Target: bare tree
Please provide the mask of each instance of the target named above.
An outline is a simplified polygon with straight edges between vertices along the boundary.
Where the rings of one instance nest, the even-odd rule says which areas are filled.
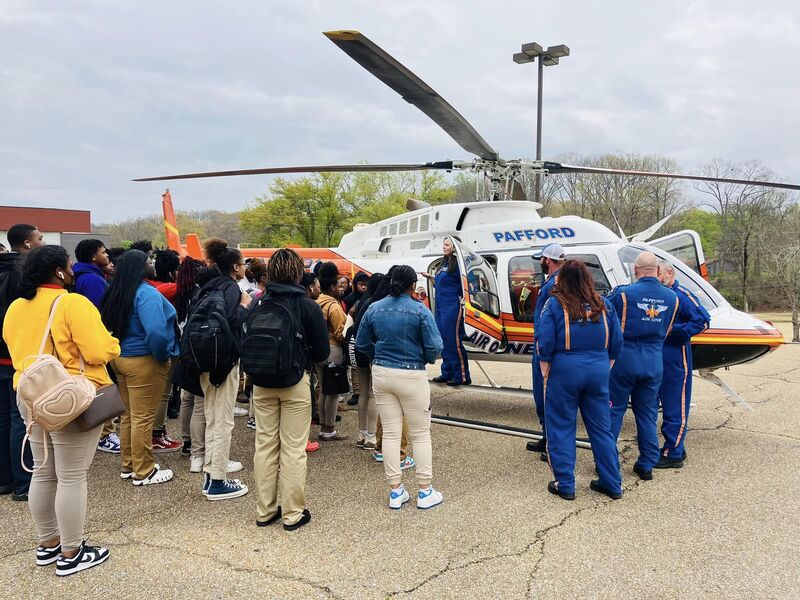
[[[706,205],[716,212],[721,218],[722,235],[719,247],[718,258],[722,266],[729,260],[735,267],[734,277],[739,285],[745,311],[750,310],[752,279],[755,270],[754,262],[770,224],[783,219],[789,204],[789,197],[786,191],[752,185],[731,184],[716,182],[702,182],[695,185],[697,190],[707,195],[709,201]],[[759,161],[739,162],[716,160],[700,169],[702,174],[714,177],[727,177],[759,181],[775,179],[775,175]],[[721,273],[721,284],[728,275]]]
[[[780,225],[779,230],[770,235],[768,240],[762,240],[762,247],[766,256],[764,272],[769,282],[774,286],[774,290],[782,297],[778,299],[787,305],[792,312],[793,342],[800,342],[800,205],[795,202]]]

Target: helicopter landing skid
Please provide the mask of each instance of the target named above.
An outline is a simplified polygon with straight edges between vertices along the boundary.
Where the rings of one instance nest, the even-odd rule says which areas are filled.
[[[449,416],[433,414],[430,419],[434,423],[524,438],[537,441],[542,439],[543,435],[541,431],[488,422]],[[532,402],[532,390],[523,388],[514,388],[498,386],[492,381],[493,385],[462,385],[452,389],[457,389],[471,392],[509,397],[522,398]],[[576,447],[587,449],[591,448],[588,438],[577,438]],[[441,383],[430,381],[431,386],[447,388],[447,383]]]
[[[748,411],[754,413],[754,409],[735,391],[724,381],[711,370],[700,370],[698,375],[700,378],[710,382],[720,387],[731,401],[740,405]]]

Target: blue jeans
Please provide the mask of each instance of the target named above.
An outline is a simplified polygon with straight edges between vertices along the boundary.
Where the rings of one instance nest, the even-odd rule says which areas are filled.
[[[0,365],[0,487],[13,486],[13,492],[18,495],[27,494],[30,485],[31,475],[23,469],[20,460],[25,430],[25,425],[17,406],[16,394],[13,388],[13,378],[15,371],[12,366]],[[30,445],[25,443],[25,463],[31,469],[33,464]]]

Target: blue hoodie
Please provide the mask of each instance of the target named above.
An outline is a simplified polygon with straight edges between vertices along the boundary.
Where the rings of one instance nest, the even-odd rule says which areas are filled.
[[[91,263],[75,262],[72,267],[75,278],[75,292],[86,297],[99,309],[103,297],[108,286],[104,276],[100,268]]]
[[[142,282],[137,289],[127,331],[120,339],[122,357],[153,356],[159,363],[179,356],[179,347],[175,333],[176,319],[176,310],[150,283]]]

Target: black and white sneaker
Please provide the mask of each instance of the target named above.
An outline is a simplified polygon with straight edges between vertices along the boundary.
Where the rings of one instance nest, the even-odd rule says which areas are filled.
[[[37,546],[36,555],[36,562],[37,566],[47,566],[57,561],[61,552],[61,545],[59,544],[50,548],[42,546]]]
[[[68,576],[101,564],[109,558],[110,554],[109,549],[100,547],[88,546],[83,541],[81,547],[75,557],[71,558],[59,557],[56,564],[56,576]]]

